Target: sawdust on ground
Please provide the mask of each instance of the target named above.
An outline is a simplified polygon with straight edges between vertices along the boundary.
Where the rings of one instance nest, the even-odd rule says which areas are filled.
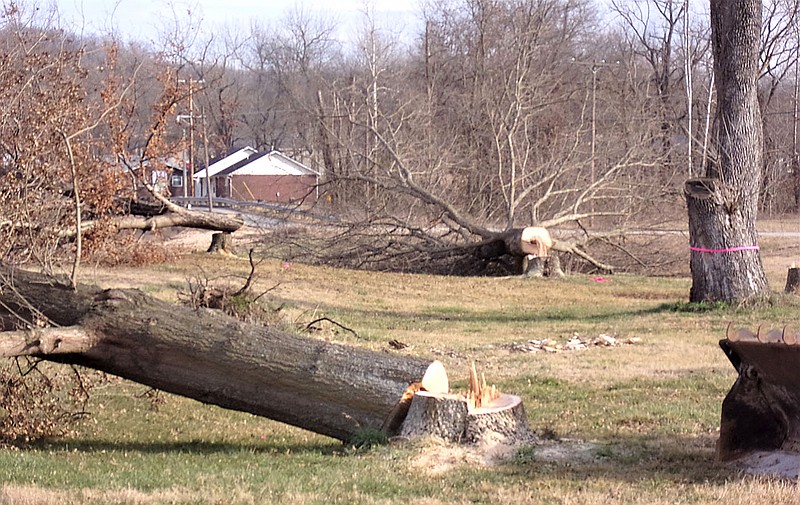
[[[747,474],[773,477],[795,481],[800,480],[800,454],[783,451],[760,451],[751,454],[731,464],[732,466],[740,468]]]
[[[513,461],[518,458],[523,457],[543,463],[557,463],[566,461],[583,462],[595,459],[597,446],[589,442],[574,440],[549,440],[518,444],[508,444],[500,443],[473,445],[461,445],[449,443],[440,439],[426,438],[420,443],[424,445],[419,451],[413,462],[414,466],[422,472],[433,476],[442,474],[463,466],[490,467]]]

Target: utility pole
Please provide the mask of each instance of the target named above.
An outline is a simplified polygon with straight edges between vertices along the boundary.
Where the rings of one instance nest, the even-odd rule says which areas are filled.
[[[590,150],[590,187],[593,188],[596,183],[596,144],[597,136],[596,131],[597,117],[596,112],[597,98],[598,72],[604,67],[618,66],[621,62],[617,61],[612,63],[605,60],[587,62],[572,58],[571,61],[574,64],[585,66],[591,71],[591,127]],[[595,210],[594,200],[590,197],[590,213],[593,214]],[[591,216],[588,222],[592,222]]]
[[[597,79],[597,73],[599,69],[596,63],[591,66],[592,78],[592,101],[591,124],[591,159],[590,163],[591,169],[591,185],[594,186],[596,179],[596,101]],[[591,212],[594,213],[594,202],[592,199],[591,208]]]
[[[207,122],[203,107],[201,110],[201,115],[203,134],[204,147],[205,169],[206,189],[209,212],[213,212],[213,204],[209,169],[210,163],[208,147]]]
[[[194,190],[195,156],[194,147],[195,149],[194,125],[194,104],[193,97],[195,84],[205,84],[204,79],[194,80],[191,76],[188,80],[182,79],[177,80],[178,84],[188,84],[189,113],[178,115],[177,118],[178,122],[182,120],[188,119],[189,123],[189,149],[188,178],[184,169],[184,197],[189,196],[195,197]],[[187,194],[187,184],[191,184],[191,194]]]
[[[191,190],[191,196],[195,197],[194,190],[194,121],[193,98],[193,79],[190,77],[188,82],[189,86],[189,127],[190,133],[189,156],[189,167]]]

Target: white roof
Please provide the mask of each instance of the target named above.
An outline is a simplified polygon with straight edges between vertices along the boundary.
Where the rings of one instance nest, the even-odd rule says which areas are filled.
[[[277,151],[273,151],[263,156],[258,157],[233,172],[238,175],[319,175],[317,172],[303,164],[288,157]]]
[[[257,153],[257,150],[249,146],[246,146],[215,162],[208,166],[208,171],[210,177]],[[206,177],[206,169],[195,172],[194,179],[201,179]]]

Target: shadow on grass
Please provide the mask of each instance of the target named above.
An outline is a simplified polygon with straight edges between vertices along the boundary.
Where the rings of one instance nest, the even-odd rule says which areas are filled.
[[[545,440],[529,448],[523,448],[510,460],[499,465],[493,465],[489,473],[485,467],[471,465],[457,466],[436,479],[460,481],[470,475],[470,481],[488,483],[494,481],[507,487],[514,478],[528,482],[556,480],[576,484],[584,481],[609,480],[632,485],[646,482],[653,486],[676,484],[701,484],[722,485],[745,477],[735,468],[717,463],[714,458],[714,436],[709,435],[700,437],[672,437],[626,436],[607,441],[594,442]],[[195,441],[177,442],[118,442],[91,440],[72,440],[68,441],[44,441],[29,445],[30,449],[43,451],[93,454],[106,452],[127,453],[139,453],[144,456],[157,455],[179,455],[225,457],[240,454],[301,456],[306,455],[337,458],[347,454],[355,454],[336,444],[261,444]]]
[[[607,441],[585,443],[572,441],[546,441],[541,444],[520,451],[515,458],[502,467],[508,474],[533,479],[553,479],[574,481],[600,479],[632,483],[647,481],[654,483],[665,482],[687,484],[724,484],[738,477],[743,479],[743,474],[735,467],[717,462],[715,456],[716,436],[710,434],[697,437],[678,436],[674,437],[661,437],[626,435]]]
[[[308,304],[306,301],[287,298],[276,298],[278,302],[297,307],[332,314],[340,314],[354,320],[380,320],[385,322],[420,323],[450,323],[454,321],[462,323],[504,324],[540,322],[561,322],[579,320],[585,323],[606,323],[611,321],[624,320],[640,316],[687,313],[687,311],[677,309],[678,303],[666,303],[640,309],[618,310],[608,309],[592,313],[585,308],[550,307],[535,310],[520,306],[503,310],[495,310],[483,311],[466,309],[462,310],[452,307],[432,308],[421,311],[406,311],[386,310],[374,308],[361,310],[321,303]]]
[[[132,452],[150,455],[155,454],[189,454],[202,456],[209,455],[220,455],[241,453],[256,454],[314,454],[326,456],[340,455],[347,452],[346,447],[340,443],[334,442],[326,444],[277,443],[266,440],[262,443],[234,442],[220,442],[197,440],[166,442],[158,442],[114,441],[87,439],[55,440],[51,439],[31,442],[27,444],[22,449],[57,452],[62,451],[67,452],[98,453],[115,451],[120,452]]]

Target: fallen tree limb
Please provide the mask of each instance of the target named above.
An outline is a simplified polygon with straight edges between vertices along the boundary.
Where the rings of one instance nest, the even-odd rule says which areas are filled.
[[[117,231],[122,230],[153,230],[177,226],[224,232],[234,232],[241,228],[244,222],[238,217],[216,213],[194,211],[177,207],[177,211],[170,210],[162,214],[142,216],[130,214],[108,217],[102,220],[86,220],[81,223],[81,233],[89,234],[99,227],[105,226]],[[74,239],[77,235],[77,228],[48,228],[38,224],[5,220],[0,222],[0,228],[10,228],[15,231],[37,230],[42,229],[61,239]]]
[[[129,229],[150,230],[176,226],[180,226],[226,232],[233,232],[242,227],[243,221],[239,218],[216,213],[212,213],[193,211],[177,207],[181,210],[172,210],[163,214],[152,216],[125,215],[112,218],[108,223],[117,230]],[[83,232],[89,232],[98,225],[99,221],[89,221],[84,223]]]

